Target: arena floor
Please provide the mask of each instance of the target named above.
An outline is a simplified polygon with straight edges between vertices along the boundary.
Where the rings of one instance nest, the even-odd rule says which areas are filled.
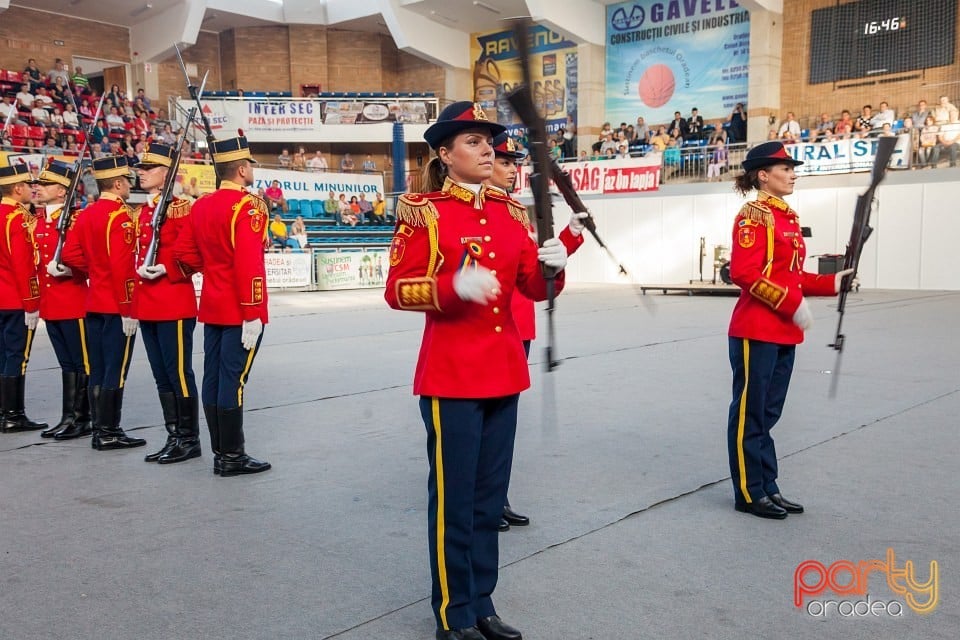
[[[541,370],[542,344],[533,345],[533,388],[523,395],[511,496],[515,508],[532,516],[533,525],[501,534],[501,580],[495,597],[501,617],[523,629],[526,640],[812,638],[956,638],[960,624],[960,515],[956,503],[960,410],[960,292],[865,291],[853,296],[846,322],[847,343],[837,399],[828,399],[835,314],[834,300],[813,300],[817,323],[799,351],[785,414],[775,431],[784,494],[805,504],[808,512],[777,522],[734,512],[724,443],[730,380],[725,331],[734,298],[649,294],[641,300],[629,287],[577,286],[558,300],[557,339],[562,365],[548,376]],[[145,464],[141,456],[159,446],[165,433],[144,352],[139,344],[127,387],[123,425],[148,439],[148,448],[125,452],[94,452],[88,442],[45,443],[34,434],[0,434],[0,639],[311,638],[423,640],[433,637],[426,544],[425,435],[410,385],[423,319],[417,314],[390,311],[378,291],[271,294],[271,320],[246,393],[248,451],[273,463],[274,469],[262,475],[224,479],[213,476],[206,436],[204,458],[168,467]],[[888,547],[896,554],[895,570],[912,560],[916,582],[928,580],[931,560],[938,563],[938,606],[926,616],[914,612],[877,571],[866,576],[873,615],[843,615],[868,596],[811,595],[819,604],[794,607],[794,571],[802,561],[886,561]],[[36,340],[28,376],[28,411],[33,418],[57,419],[60,377],[43,332]],[[195,366],[201,370],[199,330]]]

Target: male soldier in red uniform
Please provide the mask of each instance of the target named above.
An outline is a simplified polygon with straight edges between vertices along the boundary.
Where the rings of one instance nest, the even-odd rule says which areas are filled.
[[[145,457],[145,461],[166,464],[184,461],[201,455],[199,436],[199,401],[192,363],[193,336],[197,314],[196,294],[190,274],[184,272],[174,258],[174,247],[177,239],[189,222],[190,201],[174,198],[167,207],[165,220],[161,226],[157,254],[152,265],[145,263],[154,232],[152,221],[161,190],[173,161],[174,148],[153,142],[137,166],[141,188],[150,194],[150,200],[139,210],[139,231],[137,253],[137,280],[134,292],[134,314],[139,322],[140,331],[157,387],[164,420],[168,435],[166,442],[160,450]]]
[[[40,285],[40,316],[45,322],[47,331],[61,370],[62,380],[62,415],[59,423],[40,433],[42,437],[65,440],[88,435],[92,432],[90,405],[88,397],[88,364],[85,321],[85,308],[88,291],[85,273],[78,272],[59,277],[52,276],[42,267],[39,271]],[[60,235],[58,227],[62,216],[69,216],[72,212],[62,211],[67,191],[74,178],[74,172],[70,166],[52,161],[41,173],[35,183],[39,203],[45,206],[45,214],[38,218],[34,235],[39,253],[39,265],[46,265],[54,258]],[[73,213],[73,219],[68,224],[73,227],[77,213]]]
[[[779,141],[771,141],[753,147],[743,162],[744,173],[736,179],[735,189],[744,195],[755,189],[759,190],[757,200],[744,204],[734,221],[730,277],[742,290],[730,321],[728,342],[730,363],[733,371],[733,395],[728,418],[728,454],[737,510],[763,518],[782,519],[791,513],[803,513],[804,507],[783,497],[777,484],[778,466],[771,430],[780,418],[793,368],[796,345],[803,341],[804,334],[814,319],[804,296],[832,296],[839,292],[843,279],[852,269],[833,275],[816,275],[804,271],[805,248],[797,213],[782,198],[793,193],[796,177],[794,167],[803,163],[793,159]]]
[[[26,207],[32,200],[29,168],[24,163],[0,168],[0,222],[2,226],[0,240],[0,408],[2,412],[0,431],[9,432],[47,429],[48,424],[30,421],[25,414],[25,375],[34,333],[39,319],[40,296],[33,236],[34,217]]]
[[[243,420],[243,391],[268,319],[264,252],[267,240],[268,207],[264,201],[245,190],[253,184],[253,160],[245,136],[213,142],[213,159],[222,182],[218,190],[197,200],[175,248],[175,256],[184,272],[201,271],[203,276],[198,318],[204,325],[204,371],[202,385],[202,398],[214,455],[214,473],[223,477],[267,471],[272,465],[245,454]]]
[[[107,156],[93,161],[93,175],[100,193],[99,199],[81,212],[72,230],[68,233],[62,254],[62,265],[52,261],[47,265],[48,273],[59,278],[67,273],[64,268],[87,273],[89,280],[86,321],[90,366],[89,392],[91,404],[94,408],[94,431],[91,447],[98,450],[125,449],[146,445],[145,440],[127,436],[120,426],[124,386],[135,340],[137,322],[132,313],[132,298],[135,280],[134,257],[136,238],[136,221],[133,213],[125,203],[131,191],[130,169],[124,156]]]

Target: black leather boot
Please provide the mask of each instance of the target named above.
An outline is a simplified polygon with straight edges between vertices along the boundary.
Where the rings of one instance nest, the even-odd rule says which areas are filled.
[[[144,439],[127,436],[120,426],[123,389],[101,389],[97,412],[98,426],[91,444],[92,448],[99,450],[124,449],[139,447],[147,444]]]
[[[25,376],[0,376],[0,387],[2,387],[3,417],[0,427],[1,432],[15,432],[43,430],[48,428],[48,424],[35,422],[26,417],[24,404],[25,392]]]
[[[184,461],[201,456],[201,444],[199,438],[199,403],[197,397],[178,397],[177,401],[178,405],[178,422],[175,443],[168,452],[160,456],[158,464],[170,464]]]
[[[169,452],[174,447],[176,443],[178,419],[178,405],[176,395],[172,392],[160,392],[159,397],[165,426],[167,433],[167,438],[163,447],[158,451],[154,453],[146,455],[143,459],[147,462],[157,462],[161,457]]]
[[[76,411],[77,418],[72,425],[56,433],[53,438],[59,441],[73,439],[92,434],[96,423],[95,410],[101,390],[101,386],[88,387],[89,377],[84,374],[79,374],[77,382],[78,388],[77,395],[78,407]]]
[[[76,415],[77,373],[72,371],[62,371],[62,408],[61,417],[59,423],[45,430],[40,433],[41,437],[46,438],[53,438],[56,433],[73,425],[76,419]]]
[[[245,453],[243,427],[243,407],[228,409],[218,408],[218,422],[220,431],[221,461],[220,477],[259,473],[271,468],[270,463],[253,458]]]
[[[210,438],[211,449],[214,455],[214,465],[213,470],[215,475],[219,475],[221,471],[221,466],[222,462],[220,446],[220,433],[218,409],[217,405],[204,405],[203,408],[209,432]]]

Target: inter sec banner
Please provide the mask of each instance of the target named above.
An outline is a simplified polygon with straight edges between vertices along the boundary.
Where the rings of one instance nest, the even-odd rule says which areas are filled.
[[[637,158],[561,163],[560,168],[568,174],[578,194],[587,195],[648,192],[658,190],[661,170],[660,154],[649,154],[648,156]],[[518,168],[518,176],[514,196],[532,196],[529,183],[531,170],[529,165],[523,165]]]
[[[531,27],[529,36],[533,98],[536,108],[546,119],[548,133],[555,133],[566,124],[568,115],[576,125],[578,85],[578,63],[577,44],[544,27],[535,25]],[[474,61],[473,79],[475,98],[490,119],[506,126],[511,136],[519,136],[525,128],[504,97],[523,80],[512,30],[471,34],[471,57]]]
[[[805,163],[796,167],[796,175],[820,175],[868,171],[872,169],[878,144],[878,138],[848,139],[817,143],[803,143],[786,145],[787,150],[793,158]],[[889,167],[893,169],[906,169],[910,167],[911,157],[911,134],[902,134],[897,137],[897,143]]]
[[[225,100],[203,99],[200,103],[216,138],[234,137],[240,128],[250,142],[310,142],[315,139],[322,124],[321,103],[311,99],[296,100],[288,99]],[[194,102],[181,99],[180,105],[185,111],[194,106]],[[198,125],[199,133],[204,134],[202,126]]]
[[[746,103],[748,90],[749,50],[749,12],[735,0],[637,0],[607,6],[606,51],[606,89],[605,112],[609,121],[633,123],[642,115],[648,124],[663,124],[672,120],[675,110],[687,118],[694,106],[705,120],[727,117],[737,102]]]

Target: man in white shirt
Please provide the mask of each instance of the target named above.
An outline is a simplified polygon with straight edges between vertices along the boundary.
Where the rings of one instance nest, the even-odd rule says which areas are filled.
[[[47,93],[46,88],[41,86],[37,90],[37,94],[34,98],[35,103],[38,101],[42,103],[43,108],[47,108],[52,109],[53,104],[53,100]]]
[[[13,103],[10,94],[5,94],[2,98],[2,102],[0,102],[0,128],[2,128],[6,123],[11,111],[15,112],[10,123],[13,125],[23,125],[27,123],[18,117],[16,107]]]
[[[31,109],[35,100],[34,96],[30,92],[30,87],[29,83],[24,83],[21,88],[21,91],[16,94],[17,103]]]
[[[50,113],[42,106],[43,104],[41,100],[37,99],[34,102],[34,106],[31,112],[31,116],[35,124],[39,126],[47,127],[51,126],[52,122]]]
[[[327,160],[320,150],[316,150],[315,155],[306,161],[306,166],[310,171],[319,172],[325,172],[328,168]]]
[[[882,128],[882,125],[886,123],[892,126],[896,120],[896,115],[894,111],[890,109],[888,103],[883,100],[880,104],[878,113],[874,116],[873,123],[873,128]]]
[[[939,104],[933,111],[936,124],[941,124],[954,123],[958,122],[958,108],[952,104],[947,96],[941,96]]]
[[[801,135],[801,129],[798,122],[795,119],[794,112],[788,112],[786,118],[787,118],[781,125],[777,134],[780,139],[786,142],[796,142],[800,141]]]

